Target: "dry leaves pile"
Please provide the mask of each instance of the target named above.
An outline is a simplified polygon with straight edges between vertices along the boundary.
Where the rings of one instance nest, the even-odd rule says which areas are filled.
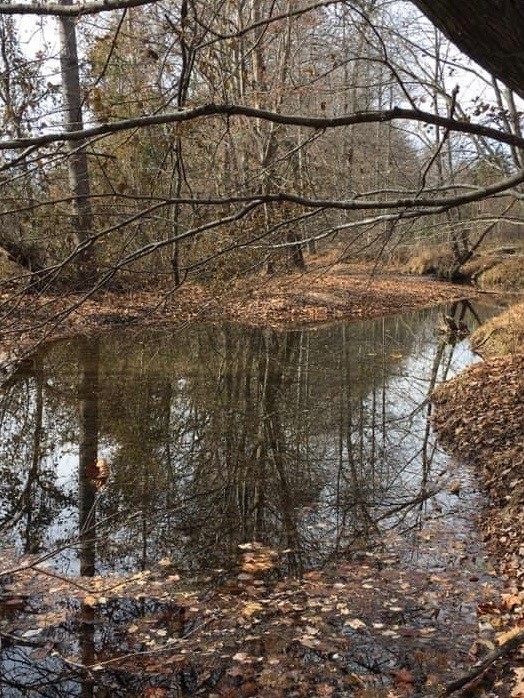
[[[500,615],[507,627],[518,630],[524,628],[524,354],[513,354],[474,365],[457,377],[438,388],[432,397],[436,408],[434,419],[440,441],[460,459],[471,463],[481,475],[482,482],[488,495],[490,504],[483,513],[482,525],[486,540],[492,552],[507,587],[495,612]],[[515,668],[517,683],[512,695],[524,696],[522,681],[522,665],[524,661],[521,656]]]
[[[434,423],[438,432],[439,440],[462,460],[474,464],[482,476],[483,483],[489,496],[490,506],[484,518],[484,528],[498,558],[502,560],[502,570],[515,578],[524,589],[524,354],[514,354],[507,357],[496,358],[473,366],[457,377],[438,388],[433,397],[435,408]]]

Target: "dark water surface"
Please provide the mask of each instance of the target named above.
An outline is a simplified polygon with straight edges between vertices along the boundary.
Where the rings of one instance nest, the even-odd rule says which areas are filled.
[[[434,385],[475,360],[466,342],[445,343],[437,331],[443,312],[442,307],[385,319],[285,332],[226,326],[199,326],[180,332],[116,333],[92,339],[78,338],[53,345],[20,366],[0,391],[0,545],[31,554],[65,548],[52,559],[56,569],[70,574],[143,569],[162,558],[169,558],[181,575],[194,575],[228,565],[236,558],[237,544],[255,540],[289,551],[290,572],[303,570],[364,541],[380,520],[394,525],[407,515],[421,514],[420,501],[433,486],[447,458],[437,451],[427,424],[428,396]],[[92,467],[98,456],[106,459],[112,469],[106,486],[98,490]],[[478,321],[468,308],[465,319],[472,329]],[[477,308],[477,315],[491,314],[490,308]]]
[[[364,549],[371,538],[418,530],[435,511],[452,514],[453,497],[444,481],[449,458],[438,450],[428,422],[428,396],[435,386],[475,360],[466,341],[450,342],[436,331],[446,311],[464,319],[471,330],[495,308],[457,304],[384,319],[281,332],[224,325],[197,326],[181,331],[118,332],[89,339],[81,337],[55,344],[34,355],[4,379],[0,392],[0,550],[43,555],[56,550],[49,562],[60,574],[94,574],[147,569],[166,557],[182,579],[195,580],[220,570],[232,570],[238,559],[238,545],[254,540],[284,551],[285,573],[297,573]],[[5,650],[0,666],[10,685],[1,696],[76,695],[77,689],[61,682],[46,693],[30,689],[27,674],[17,678],[12,650]],[[98,457],[107,460],[111,474],[102,488],[93,465]],[[453,522],[459,538],[461,522]]]

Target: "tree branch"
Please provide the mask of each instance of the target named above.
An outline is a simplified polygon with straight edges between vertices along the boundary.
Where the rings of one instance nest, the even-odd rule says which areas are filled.
[[[279,113],[257,108],[234,104],[210,104],[169,113],[150,115],[122,120],[74,131],[52,133],[39,136],[18,138],[0,141],[0,150],[11,150],[44,145],[61,141],[81,141],[85,139],[148,126],[188,122],[205,117],[220,116],[232,117],[237,116],[263,120],[278,124],[307,127],[321,130],[367,123],[384,123],[396,120],[416,121],[446,128],[450,131],[486,137],[524,150],[524,137],[508,133],[495,128],[419,110],[396,107],[386,110],[360,111],[337,117],[313,117]]]
[[[465,675],[446,685],[444,691],[444,695],[448,696],[462,688],[479,676],[498,659],[506,655],[517,648],[524,643],[524,629],[516,634],[486,656],[481,662],[476,665]]]
[[[0,4],[0,15],[30,15],[64,17],[76,17],[104,12],[108,12],[116,10],[156,4],[159,0],[96,0],[93,2],[82,3],[68,6],[56,3],[36,4],[17,3],[9,4]]]

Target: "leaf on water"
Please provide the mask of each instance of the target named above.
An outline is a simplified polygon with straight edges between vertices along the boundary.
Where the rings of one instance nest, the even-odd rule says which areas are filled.
[[[517,635],[522,631],[522,627],[515,626],[515,627],[508,631],[497,635],[497,641],[499,645],[502,645],[513,638]]]
[[[524,698],[524,667],[516,667],[513,671],[516,678],[516,682],[512,689],[511,694],[510,694],[512,698]]]
[[[148,687],[144,689],[143,698],[165,698],[167,695],[167,689],[159,687]]]
[[[460,495],[461,487],[461,482],[457,480],[452,483],[449,488],[449,493],[457,496]]]
[[[345,621],[344,626],[346,626],[350,627],[355,630],[361,629],[367,627],[365,622],[360,619],[356,618],[354,618],[349,620]]]
[[[266,571],[273,569],[276,565],[279,556],[277,551],[270,548],[257,541],[247,543],[239,544],[238,548],[243,551],[242,560],[240,564],[242,572],[247,573],[254,573]]]
[[[251,658],[247,653],[243,652],[239,652],[232,656],[233,660],[241,662],[251,661]]]
[[[248,602],[242,609],[242,615],[249,617],[263,610],[263,605],[258,602]]]
[[[43,629],[39,628],[34,628],[36,629],[31,629],[26,631],[21,634],[21,637],[26,638],[33,638],[41,634]]]
[[[96,597],[92,595],[86,595],[83,601],[86,606],[92,607],[96,607],[99,603],[99,599]]]
[[[305,647],[311,649],[315,649],[320,643],[318,642],[320,641],[306,635],[298,639],[301,645]]]

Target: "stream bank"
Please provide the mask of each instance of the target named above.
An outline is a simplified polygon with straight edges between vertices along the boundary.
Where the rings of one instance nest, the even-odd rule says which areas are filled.
[[[89,334],[120,327],[145,327],[159,325],[180,325],[190,321],[236,322],[250,326],[283,328],[308,325],[337,320],[362,320],[478,297],[478,293],[470,287],[394,273],[382,273],[372,264],[345,264],[328,257],[311,259],[307,272],[296,272],[271,275],[255,275],[222,283],[215,282],[203,283],[186,282],[177,288],[118,292],[101,290],[88,296],[63,293],[54,294],[0,293],[0,307],[3,318],[0,347],[6,354],[19,356],[27,349],[44,342],[80,333]]]
[[[471,344],[484,358],[483,362],[471,366],[454,378],[438,387],[431,397],[434,405],[433,423],[441,443],[460,460],[471,465],[478,474],[488,503],[482,510],[481,529],[496,566],[499,578],[504,581],[505,587],[495,610],[507,631],[516,633],[524,627],[524,355],[523,351],[524,325],[524,304],[518,304],[490,320],[472,335]],[[521,649],[513,655],[513,666],[518,683],[512,695],[524,695],[524,653]]]

